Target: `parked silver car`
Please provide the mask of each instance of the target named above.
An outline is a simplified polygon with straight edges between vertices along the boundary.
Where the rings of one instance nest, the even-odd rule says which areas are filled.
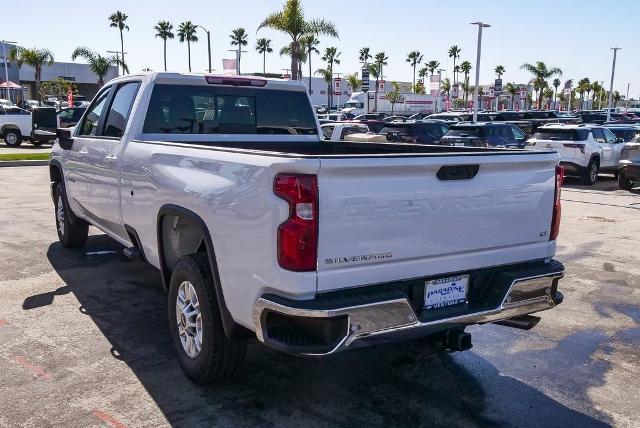
[[[623,146],[621,153],[620,167],[618,177],[620,189],[631,190],[634,186],[640,182],[640,134],[637,134],[634,139]]]

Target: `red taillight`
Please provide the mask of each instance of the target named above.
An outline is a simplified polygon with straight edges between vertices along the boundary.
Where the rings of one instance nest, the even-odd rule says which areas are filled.
[[[561,214],[561,188],[563,184],[564,180],[565,172],[563,167],[557,164],[555,171],[555,195],[552,218],[550,236],[549,240],[556,240],[559,233],[560,228]]]
[[[212,84],[220,85],[241,86],[245,86],[262,87],[266,85],[267,81],[266,79],[254,77],[249,78],[243,77],[232,77],[222,76],[208,75],[204,77],[206,78],[207,83]]]
[[[312,271],[316,270],[317,256],[318,228],[318,198],[317,175],[291,174],[278,174],[274,180],[274,193],[289,203],[289,218],[278,227],[277,249],[279,265],[285,269],[293,271]]]

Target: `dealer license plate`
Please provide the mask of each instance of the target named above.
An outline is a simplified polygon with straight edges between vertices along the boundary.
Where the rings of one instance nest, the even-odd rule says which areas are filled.
[[[467,275],[435,279],[425,282],[425,309],[435,309],[459,304],[467,302],[467,292],[469,276]]]

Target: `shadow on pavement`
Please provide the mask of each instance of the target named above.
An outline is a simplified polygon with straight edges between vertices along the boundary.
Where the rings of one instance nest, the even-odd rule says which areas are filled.
[[[337,355],[327,359],[304,359],[276,352],[256,343],[250,345],[244,372],[234,383],[203,388],[190,383],[182,374],[168,335],[166,296],[160,284],[159,272],[142,262],[125,262],[120,254],[121,246],[105,236],[90,236],[86,249],[78,251],[65,250],[57,243],[51,244],[47,252],[48,260],[67,285],[51,292],[29,297],[24,301],[23,308],[28,309],[49,304],[60,294],[72,292],[81,304],[80,311],[89,316],[112,345],[111,356],[126,363],[144,386],[172,426],[214,425],[341,426],[528,426],[606,426],[602,422],[565,406],[526,383],[504,374],[492,363],[473,352],[447,354],[424,341],[375,347]],[[562,366],[558,376],[572,377],[571,367]],[[585,389],[571,391],[582,400],[589,400]],[[604,373],[598,369],[592,381],[602,384]],[[562,360],[563,346],[559,346],[552,358]],[[97,250],[116,252],[95,256],[86,255]],[[609,422],[606,415],[597,414],[597,418]],[[518,354],[506,357],[520,358]]]

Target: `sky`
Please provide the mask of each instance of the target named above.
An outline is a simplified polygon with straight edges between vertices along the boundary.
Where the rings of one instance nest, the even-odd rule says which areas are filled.
[[[412,69],[406,61],[408,51],[419,50],[427,60],[439,60],[446,76],[453,72],[453,64],[446,51],[452,44],[462,48],[461,60],[469,60],[473,65],[471,83],[475,72],[477,28],[469,22],[482,21],[492,25],[483,31],[480,82],[488,85],[495,77],[493,70],[498,63],[507,69],[502,81],[523,83],[530,80],[530,75],[519,67],[524,63],[542,60],[549,66],[559,67],[564,72],[560,80],[589,78],[609,86],[612,58],[611,47],[619,47],[614,88],[624,95],[630,82],[630,98],[640,98],[640,49],[638,45],[638,18],[640,14],[640,0],[618,0],[606,2],[590,0],[495,0],[475,1],[459,0],[455,2],[426,0],[371,0],[367,2],[328,0],[302,0],[306,18],[323,18],[333,22],[339,33],[339,39],[322,36],[320,48],[335,46],[341,53],[341,64],[334,68],[335,72],[348,73],[359,71],[358,50],[367,45],[373,53],[385,50],[390,60],[384,72],[387,80],[412,81]],[[267,72],[281,73],[291,62],[278,54],[281,47],[289,44],[286,36],[270,29],[257,30],[259,23],[270,13],[280,9],[285,0],[134,0],[86,1],[70,0],[29,0],[29,12],[25,11],[25,0],[2,0],[3,10],[23,11],[13,19],[4,20],[0,30],[0,38],[18,42],[20,46],[49,48],[57,61],[71,61],[71,54],[76,47],[85,46],[102,54],[109,50],[120,50],[120,41],[117,29],[109,27],[108,16],[117,10],[127,13],[130,30],[124,33],[126,60],[132,72],[147,68],[163,70],[162,40],[154,37],[154,25],[161,20],[172,21],[176,30],[180,22],[189,20],[212,31],[213,69],[222,72],[222,58],[233,58],[229,36],[233,28],[244,27],[249,35],[249,44],[242,58],[242,72],[262,72],[262,56],[255,51],[255,39],[262,37],[270,38],[275,51],[267,56]],[[168,41],[168,69],[175,71],[187,71],[187,46],[176,39]],[[198,34],[200,41],[192,45],[192,71],[205,71],[207,67],[206,34],[200,30]],[[312,58],[313,71],[323,65],[318,55]],[[302,71],[308,75],[308,64]]]

